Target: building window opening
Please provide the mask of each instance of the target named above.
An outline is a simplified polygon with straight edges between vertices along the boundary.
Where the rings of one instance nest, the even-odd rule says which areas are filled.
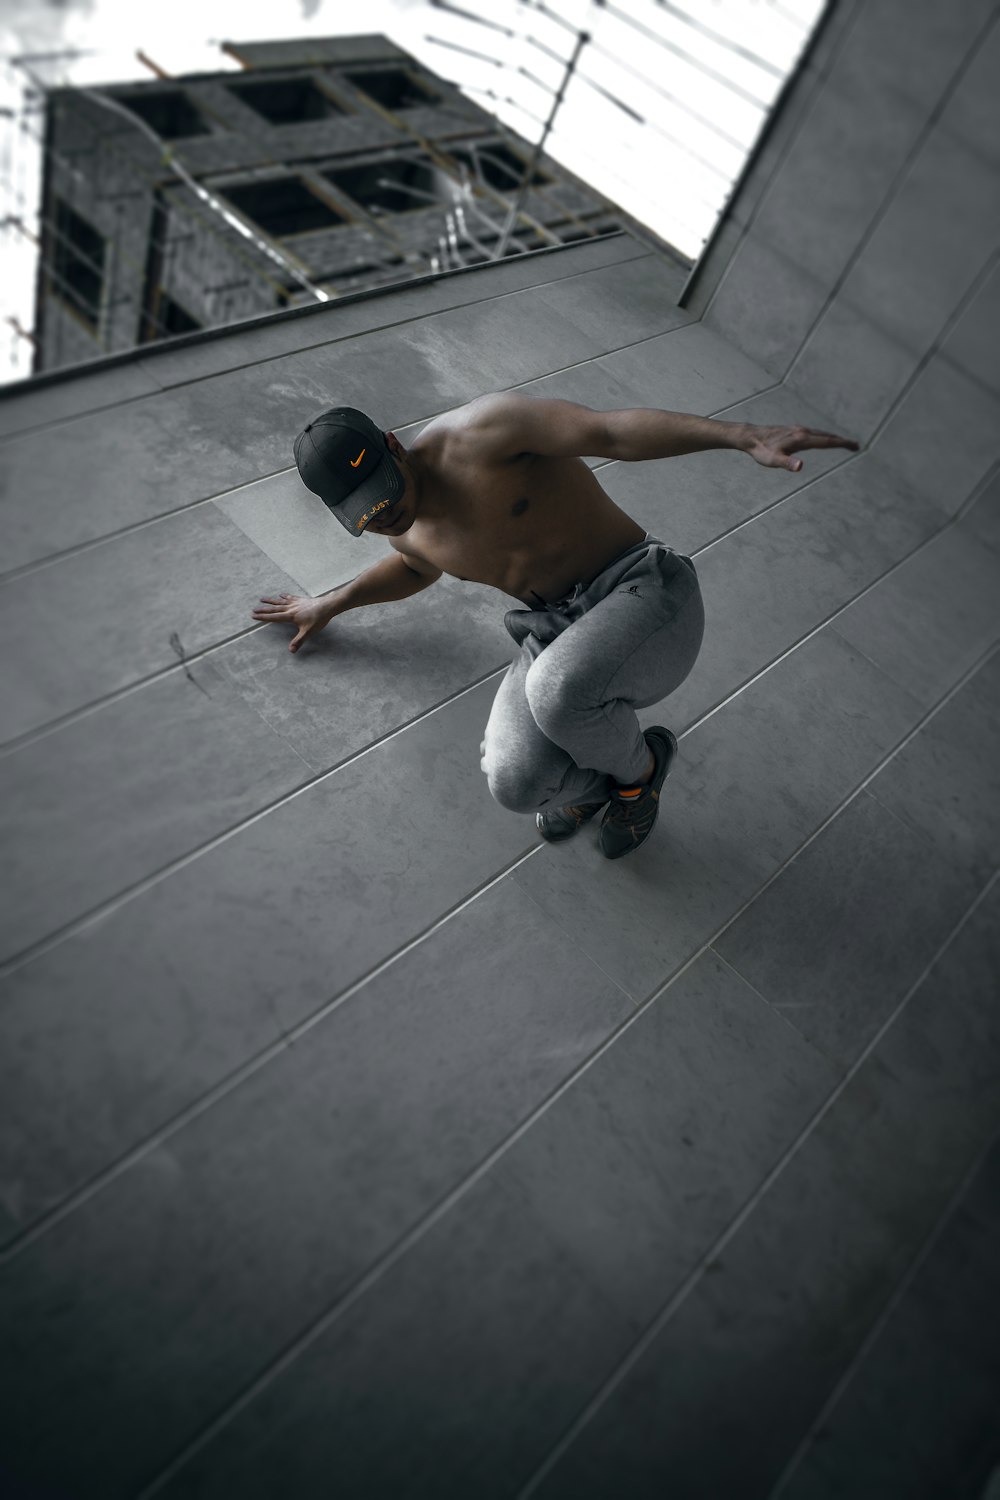
[[[209,127],[197,109],[185,93],[179,90],[162,90],[128,96],[118,96],[121,103],[152,128],[155,133],[167,140],[184,138],[211,133]]]
[[[504,145],[492,144],[488,147],[474,150],[463,148],[449,148],[449,154],[456,162],[465,167],[471,179],[475,181],[481,180],[502,193],[513,195],[524,178],[528,163]],[[548,184],[550,177],[536,168],[529,178],[529,186]]]
[[[54,244],[49,276],[56,294],[71,306],[96,333],[98,325],[103,283],[106,241],[98,231],[63,201],[56,199],[54,217]]]
[[[518,245],[523,249],[530,250],[545,247],[549,242],[536,231],[530,228],[515,230],[510,238],[510,242],[504,253],[507,256],[518,254]]]
[[[595,230],[579,227],[565,227],[561,224],[549,226],[560,239],[562,243],[572,243],[597,237],[602,231]]]
[[[507,246],[504,252],[505,257],[517,255],[526,250],[532,250],[548,246],[551,242],[528,225],[513,231],[509,236]],[[479,245],[489,250],[489,254],[477,253],[469,241],[461,242],[463,259],[472,264],[494,259],[492,251],[500,237],[499,232],[477,226],[475,232],[475,238]]]
[[[375,216],[405,212],[453,202],[459,197],[459,186],[425,160],[397,161],[380,162],[325,172],[325,176],[341,192]]]
[[[509,237],[509,245],[513,247],[507,249],[506,254],[517,253],[516,244],[531,250],[552,243],[532,227],[522,225],[512,231]],[[486,246],[494,245],[500,237],[499,231],[486,228],[476,228],[476,238]],[[558,234],[558,229],[552,232]]]
[[[283,80],[254,80],[227,84],[231,92],[270,122],[278,125],[324,119],[346,113],[310,78],[292,78]]]
[[[343,217],[313,193],[295,176],[224,187],[221,191],[232,204],[267,233],[279,238],[308,231],[332,227],[344,222]]]
[[[199,330],[203,326],[190,313],[167,293],[161,290],[159,296],[156,312],[156,332],[158,337],[165,337]]]
[[[394,110],[423,106],[437,101],[439,96],[402,69],[385,69],[376,71],[352,72],[346,74],[350,82],[383,107]]]
[[[518,187],[524,179],[528,163],[504,144],[494,143],[475,152],[483,178],[487,184],[502,192],[510,192]],[[551,179],[536,167],[528,179],[530,186],[545,184]]]

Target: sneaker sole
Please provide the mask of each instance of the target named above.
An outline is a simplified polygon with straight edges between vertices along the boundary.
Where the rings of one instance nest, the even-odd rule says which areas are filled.
[[[574,819],[562,818],[560,810],[556,809],[549,812],[536,812],[536,828],[547,842],[561,842],[575,835],[585,823],[591,821],[605,804],[603,803],[597,806],[591,816],[578,822]],[[559,822],[553,821],[558,818]]]

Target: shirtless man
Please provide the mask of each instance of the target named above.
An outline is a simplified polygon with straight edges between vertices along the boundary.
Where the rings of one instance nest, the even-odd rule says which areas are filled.
[[[618,858],[640,846],[654,826],[661,787],[676,752],[676,738],[660,725],[641,731],[634,709],[660,702],[689,674],[701,644],[705,618],[694,565],[631,520],[607,495],[582,456],[632,462],[720,448],[738,449],[762,465],[799,472],[797,452],[817,448],[858,448],[853,440],[802,427],[757,426],[653,409],[597,411],[570,402],[499,393],[481,397],[428,423],[408,450],[355,408],[334,408],[312,421],[295,442],[295,456],[301,477],[354,537],[367,530],[388,537],[393,552],[349,583],[316,598],[285,594],[263,598],[252,614],[257,621],[292,623],[298,629],[288,648],[293,652],[337,615],[360,606],[402,599],[430,586],[444,573],[490,586],[526,606],[506,613],[504,624],[520,649],[497,693],[481,750],[491,793],[505,808],[534,813],[538,829],[549,842],[567,838],[606,804],[599,843],[606,858]]]

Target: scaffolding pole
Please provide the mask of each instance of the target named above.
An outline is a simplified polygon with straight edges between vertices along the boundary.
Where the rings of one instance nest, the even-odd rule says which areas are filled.
[[[565,73],[540,139],[535,147],[514,201],[510,209],[493,254],[493,260],[501,258],[505,252],[509,238],[520,212],[558,110],[583,47],[590,39],[590,33],[580,31],[573,54],[566,66]]]

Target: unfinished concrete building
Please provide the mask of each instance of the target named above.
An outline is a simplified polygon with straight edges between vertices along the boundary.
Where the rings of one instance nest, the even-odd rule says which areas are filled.
[[[385,37],[368,36],[229,46],[244,70],[50,94],[46,125],[41,251],[37,284],[35,370],[45,370],[287,307],[398,282],[448,267],[483,262],[493,255],[514,197],[531,163],[532,148]],[[537,163],[504,254],[585,239],[623,227],[614,207],[547,157]]]

